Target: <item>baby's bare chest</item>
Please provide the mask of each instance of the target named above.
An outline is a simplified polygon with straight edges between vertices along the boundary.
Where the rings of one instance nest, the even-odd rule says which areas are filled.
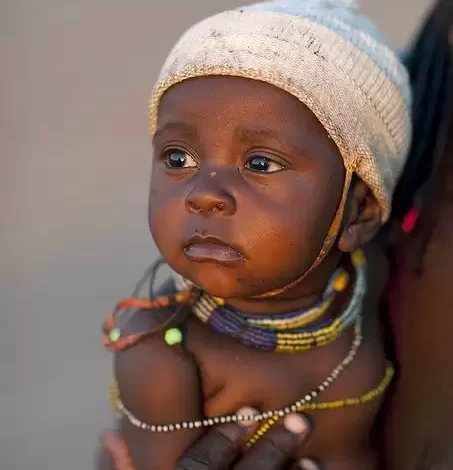
[[[354,337],[353,331],[348,331],[338,340],[330,345],[299,354],[284,354],[264,352],[246,347],[231,338],[219,335],[209,328],[197,322],[189,324],[189,343],[199,367],[205,402],[205,415],[215,416],[233,413],[244,406],[252,407],[261,412],[284,408],[302,399],[321,384],[350,351]],[[319,410],[308,409],[303,412],[312,417],[315,423],[315,432],[303,452],[310,452],[321,457],[349,455],[362,452],[381,402],[379,396],[365,404],[353,406],[341,406],[345,399],[362,397],[381,383],[385,373],[385,360],[379,334],[373,322],[367,322],[364,328],[364,341],[355,359],[333,383],[319,394],[314,404],[328,403],[331,408]]]

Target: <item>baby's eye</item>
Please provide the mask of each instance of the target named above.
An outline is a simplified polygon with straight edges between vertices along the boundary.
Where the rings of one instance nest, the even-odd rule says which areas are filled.
[[[179,150],[171,150],[166,153],[165,158],[165,162],[167,166],[171,169],[195,168],[199,166],[198,165],[194,158],[187,153],[183,151]]]
[[[281,164],[275,162],[267,157],[261,156],[256,156],[249,159],[246,164],[246,168],[250,170],[255,172],[268,173],[278,172],[284,168]]]

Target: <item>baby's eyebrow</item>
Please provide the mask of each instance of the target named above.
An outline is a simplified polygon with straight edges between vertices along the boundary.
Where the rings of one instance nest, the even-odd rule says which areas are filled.
[[[240,140],[247,141],[253,140],[257,138],[270,138],[280,142],[281,138],[278,132],[272,129],[267,128],[249,127],[238,126],[234,131],[234,137]]]
[[[173,131],[181,133],[190,138],[195,138],[198,134],[195,126],[189,124],[184,122],[166,122],[158,128],[153,137],[153,141],[155,140],[165,132],[169,132]]]
[[[265,127],[251,127],[237,126],[234,132],[234,137],[243,142],[248,143],[262,139],[271,140],[279,146],[283,146],[289,148],[295,153],[300,154],[304,149],[300,142],[300,138],[286,136],[282,136],[282,133],[274,129]]]

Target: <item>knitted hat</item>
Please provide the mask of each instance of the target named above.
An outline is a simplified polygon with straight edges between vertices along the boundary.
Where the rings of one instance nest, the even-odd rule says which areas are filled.
[[[384,41],[376,27],[367,19],[359,14],[357,5],[352,0],[276,0],[227,11],[201,21],[186,32],[172,50],[163,67],[150,100],[149,111],[151,136],[156,131],[159,103],[164,93],[175,84],[191,78],[216,75],[235,76],[263,81],[282,89],[299,99],[314,113],[336,144],[343,158],[347,174],[356,173],[372,190],[381,207],[382,220],[386,221],[389,217],[392,194],[406,159],[411,135],[410,102],[410,87],[406,70]]]

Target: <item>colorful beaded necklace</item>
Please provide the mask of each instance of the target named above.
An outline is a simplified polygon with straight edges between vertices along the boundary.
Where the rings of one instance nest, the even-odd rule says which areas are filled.
[[[341,269],[335,273],[328,285],[319,303],[309,310],[279,315],[252,315],[241,312],[225,305],[222,299],[215,298],[206,293],[202,293],[200,298],[194,305],[192,310],[201,321],[207,323],[220,333],[238,338],[246,345],[268,351],[287,352],[301,352],[317,346],[323,346],[337,339],[344,330],[353,324],[359,313],[366,288],[365,261],[362,252],[357,252],[352,255],[352,263],[356,272],[356,281],[354,291],[349,303],[340,316],[336,318],[331,318],[321,323],[313,323],[307,328],[308,317],[312,322],[320,318],[331,304],[336,294],[346,288],[349,277],[347,272]]]
[[[357,250],[351,257],[353,266],[356,272],[356,281],[354,290],[349,304],[340,316],[336,318],[331,318],[321,323],[315,323],[328,309],[338,293],[342,291],[349,285],[349,273],[342,268],[338,269],[331,278],[320,300],[311,308],[285,314],[267,315],[248,314],[235,309],[225,304],[224,300],[203,292],[193,307],[193,313],[203,322],[208,324],[221,334],[232,336],[240,340],[245,345],[268,351],[287,352],[302,352],[317,346],[323,346],[337,339],[344,329],[352,325],[360,309],[361,303],[366,290],[366,265],[363,253]],[[191,284],[182,278],[176,278],[178,287],[183,292],[190,288]]]
[[[379,385],[362,396],[329,402],[314,402],[316,398],[332,384],[353,361],[362,342],[361,321],[361,307],[366,288],[366,262],[362,251],[352,254],[352,262],[356,272],[356,284],[349,304],[340,316],[316,326],[300,331],[301,326],[308,317],[318,319],[332,302],[334,293],[343,291],[349,279],[346,272],[340,271],[331,280],[319,304],[310,309],[276,317],[243,314],[238,316],[238,312],[229,311],[235,321],[230,323],[216,323],[211,320],[218,316],[212,312],[225,312],[226,306],[222,300],[203,293],[194,286],[188,287],[187,282],[180,282],[182,291],[175,295],[149,300],[134,298],[120,302],[114,312],[104,324],[104,343],[110,350],[121,350],[129,347],[155,332],[164,330],[167,343],[173,345],[182,341],[182,334],[177,327],[191,311],[202,321],[208,323],[220,332],[238,337],[246,344],[281,352],[294,352],[308,349],[314,346],[321,346],[337,338],[345,328],[355,323],[354,340],[347,355],[318,387],[293,404],[282,409],[274,410],[251,416],[228,415],[170,424],[149,424],[141,421],[122,403],[116,381],[111,385],[110,396],[112,406],[126,417],[131,424],[141,429],[152,432],[172,432],[180,430],[214,426],[223,423],[245,421],[265,422],[248,442],[248,446],[252,445],[274,425],[280,418],[294,412],[325,410],[367,403],[385,392],[395,371],[390,363],[387,367],[384,377]],[[116,321],[117,315],[121,312],[133,310],[146,311],[167,307],[172,305],[178,305],[175,313],[168,317],[156,328],[123,337]],[[275,342],[275,336],[243,335],[241,331],[253,331],[254,328],[273,334],[275,330],[283,331]],[[298,325],[289,334],[284,328],[291,328],[294,324]],[[240,318],[238,330],[237,318]]]
[[[349,275],[343,268],[339,268],[331,278],[320,300],[312,307],[292,312],[274,315],[247,314],[231,307],[226,305],[223,299],[215,297],[203,292],[199,300],[194,307],[194,313],[202,322],[209,323],[217,317],[220,319],[220,325],[226,325],[236,319],[247,326],[251,326],[256,325],[263,329],[271,330],[285,330],[305,327],[306,325],[311,324],[320,318],[330,306],[335,298],[336,293],[343,291],[348,286]],[[185,282],[183,290],[187,289],[190,285]],[[251,344],[252,346],[261,348],[261,344]],[[262,347],[262,349],[274,349],[272,348]],[[223,322],[221,317],[228,322]]]
[[[111,350],[121,350],[131,346],[148,335],[167,329],[166,337],[173,338],[181,336],[174,328],[168,330],[171,324],[175,327],[177,323],[181,323],[190,311],[203,322],[208,323],[215,329],[221,333],[239,338],[244,344],[269,351],[290,352],[304,351],[314,346],[321,346],[337,338],[343,329],[351,325],[354,320],[355,305],[359,302],[365,291],[365,258],[358,252],[351,257],[357,274],[356,286],[351,303],[340,317],[330,319],[320,324],[314,324],[327,310],[335,299],[336,295],[345,289],[349,282],[349,273],[343,268],[339,268],[331,278],[320,300],[312,307],[285,314],[273,315],[248,315],[225,304],[224,300],[210,295],[202,291],[185,279],[177,276],[175,282],[178,292],[173,295],[148,299],[138,298],[138,294],[150,277],[152,286],[158,269],[164,262],[159,261],[147,271],[136,287],[131,297],[118,303],[113,313],[104,324],[104,345]],[[153,317],[162,317],[162,322],[149,330],[123,336],[123,332],[130,318],[141,311],[149,312],[153,309]],[[169,317],[166,313],[162,316],[156,310],[177,305],[176,312]]]

